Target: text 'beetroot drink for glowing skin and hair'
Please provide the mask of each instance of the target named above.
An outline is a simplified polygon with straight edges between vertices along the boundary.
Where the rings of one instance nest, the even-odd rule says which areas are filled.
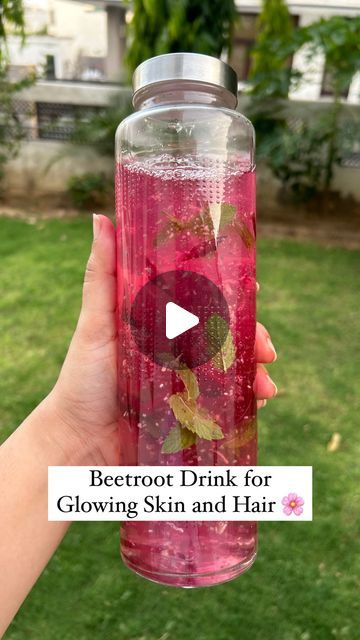
[[[199,54],[179,53],[159,56],[140,64],[134,75],[134,113],[120,124],[116,137],[116,170],[119,332],[119,376],[121,465],[255,465],[257,451],[254,344],[255,338],[255,195],[254,132],[251,123],[236,110],[237,81],[235,71],[219,60]],[[187,587],[212,585],[232,579],[252,565],[256,554],[256,524],[251,522],[172,522],[167,522],[125,522],[121,531],[121,554],[126,565],[142,576],[164,584]],[[183,331],[169,320],[171,308],[185,310],[198,319],[197,324]]]

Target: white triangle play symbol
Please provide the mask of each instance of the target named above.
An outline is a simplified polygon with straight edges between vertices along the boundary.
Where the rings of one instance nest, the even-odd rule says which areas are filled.
[[[172,302],[166,303],[166,338],[172,339],[178,336],[199,324],[199,317],[189,312],[183,308]]]

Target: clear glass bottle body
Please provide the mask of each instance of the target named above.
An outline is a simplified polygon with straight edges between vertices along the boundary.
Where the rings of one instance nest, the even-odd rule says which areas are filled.
[[[146,95],[138,111],[120,124],[116,138],[116,182],[119,324],[119,377],[121,465],[256,465],[256,404],[253,388],[255,372],[254,356],[256,297],[255,254],[255,193],[254,138],[252,124],[238,112],[228,108],[221,90],[196,91],[177,82],[171,91]],[[134,340],[130,324],[131,310],[138,292],[153,278],[160,274],[181,270],[205,276],[221,290],[229,309],[229,333],[219,354],[199,366],[189,367],[197,380],[189,395],[189,379],[141,352]],[[256,524],[251,522],[170,522],[125,522],[121,531],[121,551],[124,562],[138,573],[152,580],[171,585],[188,587],[212,585],[231,579],[245,570],[253,563],[256,552]],[[193,410],[207,417],[221,429],[221,437],[206,439],[192,435],[169,442],[170,431],[187,427],[178,421],[171,398],[182,394]],[[157,332],[153,313],[146,320],[150,332]]]

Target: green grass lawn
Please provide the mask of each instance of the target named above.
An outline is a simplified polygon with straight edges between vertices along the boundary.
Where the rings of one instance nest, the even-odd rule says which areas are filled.
[[[258,276],[261,286],[258,317],[270,328],[280,358],[271,370],[279,388],[279,396],[260,413],[260,465],[314,465],[314,521],[310,523],[264,523],[260,525],[259,556],[253,568],[234,582],[208,589],[186,590],[167,588],[149,583],[131,573],[120,563],[118,551],[118,526],[114,523],[75,523],[5,636],[7,640],[271,640],[359,640],[359,629],[355,619],[356,591],[356,554],[359,550],[356,518],[355,495],[359,480],[354,469],[360,457],[356,449],[358,423],[358,370],[356,322],[359,257],[355,252],[299,244],[287,241],[259,240]],[[90,218],[40,222],[33,226],[18,220],[0,219],[1,242],[0,303],[1,312],[0,439],[4,439],[51,388],[59,371],[79,310],[83,269],[88,253],[91,234]],[[327,443],[335,430],[342,435],[340,448],[334,453],[327,452]]]

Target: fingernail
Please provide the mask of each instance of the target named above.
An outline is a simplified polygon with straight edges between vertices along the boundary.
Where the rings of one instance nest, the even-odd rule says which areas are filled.
[[[274,392],[273,395],[276,396],[278,392],[277,386],[276,385],[269,375],[267,375],[267,378],[268,380],[274,388]]]
[[[101,227],[101,220],[100,218],[97,214],[93,214],[93,239],[96,240],[99,235]]]
[[[274,358],[273,361],[276,361],[277,359],[277,354],[274,346],[271,340],[270,336],[267,337],[267,342],[268,346],[273,353],[274,354]]]
[[[257,405],[258,407],[258,409],[264,408],[266,406],[267,402],[267,400],[265,399],[261,400],[259,400]]]

